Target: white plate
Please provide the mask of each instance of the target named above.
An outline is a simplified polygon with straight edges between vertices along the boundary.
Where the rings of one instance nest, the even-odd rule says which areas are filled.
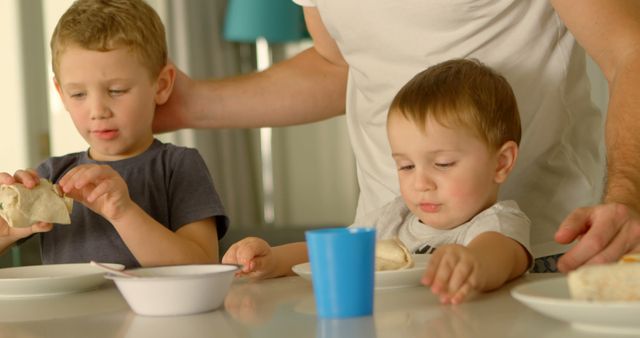
[[[387,289],[416,286],[420,284],[420,279],[424,272],[428,261],[431,256],[427,254],[422,254],[418,255],[412,255],[414,262],[414,267],[409,269],[399,270],[379,271],[375,272],[375,289]],[[311,281],[311,272],[310,265],[308,262],[293,266],[292,268],[293,272],[305,279]]]
[[[57,264],[6,268],[0,269],[0,298],[18,298],[62,294],[82,291],[96,288],[105,282],[104,276],[104,271],[87,263],[74,263],[72,264]],[[117,264],[106,264],[118,269],[123,269],[124,266]]]
[[[512,296],[526,305],[539,312],[550,317],[569,322],[573,327],[584,330],[610,333],[631,334],[640,334],[640,321],[638,317],[640,310],[640,302],[602,302],[573,300],[570,296],[566,277],[560,277],[532,282],[515,287],[511,292]]]

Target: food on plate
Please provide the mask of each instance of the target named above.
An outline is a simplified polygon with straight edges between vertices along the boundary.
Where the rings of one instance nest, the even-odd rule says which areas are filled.
[[[19,183],[8,185],[0,185],[0,215],[11,227],[20,228],[27,227],[39,222],[66,224],[71,223],[70,214],[72,210],[73,200],[64,196],[58,186],[45,179],[41,179],[39,183],[36,187],[29,189]]]
[[[630,254],[622,257],[618,263],[593,265],[584,266],[574,271],[570,272],[567,279],[570,293],[573,299],[595,301],[640,301],[640,263],[640,255],[636,254]]]
[[[412,258],[408,250],[402,242],[396,238],[381,240],[376,241],[375,266],[376,271],[395,270],[404,269],[413,267],[414,263]]]
[[[632,254],[628,254],[623,256],[620,260],[620,262],[625,263],[640,263],[640,253],[636,253]]]

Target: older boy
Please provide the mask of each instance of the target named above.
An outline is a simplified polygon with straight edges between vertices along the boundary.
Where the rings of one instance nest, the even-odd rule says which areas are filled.
[[[34,171],[17,171],[13,177],[5,173],[0,175],[0,183],[20,182],[33,188],[39,176],[58,183],[65,193],[76,201],[71,218],[71,225],[57,225],[38,224],[22,229],[10,228],[0,219],[0,251],[35,232],[40,232],[43,263],[87,262],[91,260],[120,263],[128,267],[159,265],[218,262],[218,238],[226,232],[228,220],[204,162],[196,150],[162,143],[153,137],[151,126],[156,105],[164,103],[171,93],[175,77],[175,68],[167,62],[167,51],[164,28],[156,12],[142,0],[77,0],[61,17],[51,39],[52,60],[55,86],[78,131],[91,147],[87,151],[48,159]]]

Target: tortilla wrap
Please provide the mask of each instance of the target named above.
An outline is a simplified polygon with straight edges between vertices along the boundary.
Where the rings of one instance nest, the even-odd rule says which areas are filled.
[[[70,218],[73,202],[72,198],[64,197],[58,186],[53,184],[45,179],[41,179],[39,183],[36,187],[29,189],[19,183],[8,185],[0,185],[0,216],[7,222],[10,227],[20,228],[27,227],[39,222],[66,224],[71,222]]]
[[[626,255],[618,263],[591,265],[582,266],[576,270],[569,273],[567,279],[570,293],[573,299],[595,301],[636,301],[640,300],[640,266],[637,255]]]
[[[393,239],[380,240],[376,242],[375,267],[376,271],[397,270],[413,267],[413,260],[408,250],[400,240],[396,238],[391,238]]]

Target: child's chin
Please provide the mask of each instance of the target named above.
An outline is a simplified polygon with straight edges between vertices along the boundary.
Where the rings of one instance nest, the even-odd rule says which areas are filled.
[[[455,221],[438,219],[426,217],[420,217],[419,219],[421,223],[440,230],[447,230],[452,229],[456,227],[462,223],[458,223]]]

